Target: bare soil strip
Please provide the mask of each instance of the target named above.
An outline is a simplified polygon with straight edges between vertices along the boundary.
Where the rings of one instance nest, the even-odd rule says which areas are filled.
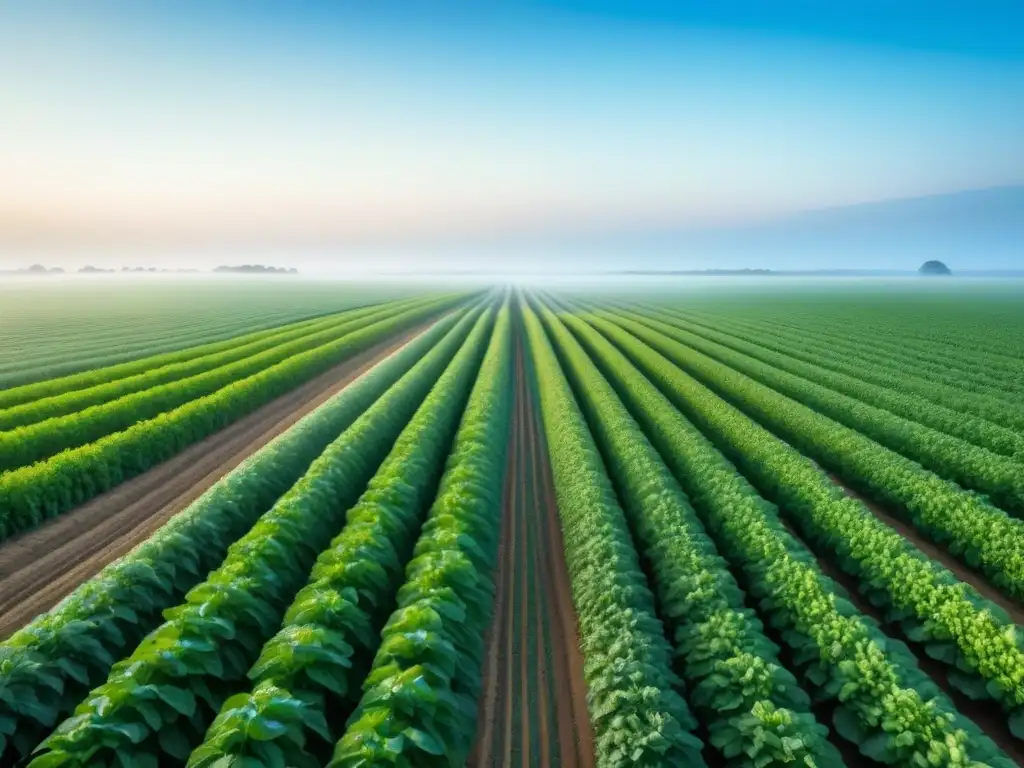
[[[110,491],[32,531],[0,544],[0,638],[6,637],[55,604],[84,581],[140,543],[258,449],[346,387],[360,375],[430,326],[434,320],[365,350],[139,476],[125,482]]]
[[[524,360],[525,351],[520,340],[515,353],[516,400],[506,479],[496,609],[489,635],[477,743],[469,765],[492,768],[516,768],[529,765],[591,768],[595,764],[592,732],[590,728],[574,610],[571,599],[551,475]]]

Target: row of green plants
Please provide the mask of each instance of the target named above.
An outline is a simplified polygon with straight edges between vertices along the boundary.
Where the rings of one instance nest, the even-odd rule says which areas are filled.
[[[81,410],[0,432],[0,471],[26,466],[64,451],[84,445],[202,397],[268,368],[293,356],[322,347],[333,348],[349,334],[401,312],[401,307],[395,313],[389,308],[377,308],[372,312],[334,322],[327,328],[198,374],[128,394]],[[220,352],[218,356],[230,357],[231,352]]]
[[[680,693],[682,682],[672,669],[672,655],[626,521],[595,444],[539,320],[525,302],[521,309],[534,365],[565,547],[565,556],[578,623],[591,724],[594,732],[597,765],[603,768],[626,766],[703,765],[701,741],[692,733],[698,724]]]
[[[346,336],[333,343],[295,355],[250,376],[153,418],[79,448],[63,452],[43,462],[0,474],[0,540],[39,525],[42,521],[59,515],[161,462],[347,358],[452,308],[458,300],[446,299],[396,314]]]
[[[783,395],[732,368],[675,341],[659,329],[634,322],[624,315],[616,319],[639,337],[659,348],[701,381],[855,487],[889,507],[927,537],[946,548],[966,564],[984,573],[997,586],[1012,597],[1024,597],[1024,557],[1018,545],[1024,535],[1024,522],[987,503],[986,499],[926,470],[913,461]],[[1024,479],[1024,471],[1011,482],[1019,485]]]
[[[0,410],[0,430],[7,430],[75,412],[164,384],[186,378],[223,366],[294,340],[353,321],[375,316],[382,317],[388,312],[395,312],[410,307],[411,301],[397,301],[381,305],[353,310],[312,322],[306,322],[253,335],[257,338],[243,337],[237,344],[224,347],[215,352],[190,358],[183,361],[150,368],[133,376],[119,377],[84,388],[71,389]]]
[[[620,312],[621,316],[637,321],[757,381],[777,393],[774,399],[787,405],[790,412],[783,417],[775,404],[771,411],[787,424],[795,411],[799,412],[803,423],[818,422],[822,427],[851,440],[857,440],[864,446],[860,450],[870,452],[874,441],[912,460],[904,465],[909,466],[916,462],[945,478],[988,495],[998,505],[1017,514],[1024,514],[1024,464],[961,439],[931,428],[909,418],[903,418],[871,402],[862,401],[817,383],[804,375],[797,375],[643,314]],[[911,409],[925,415],[930,409],[928,405],[919,403]],[[859,439],[847,433],[840,424],[859,435]],[[836,462],[837,456],[822,456],[824,460]],[[840,459],[836,467],[845,465]],[[816,419],[808,414],[818,414]]]
[[[323,547],[340,529],[361,525],[360,508],[348,512],[380,468],[381,481],[367,491],[371,499],[401,509],[402,499],[432,493],[430,471],[414,472],[417,460],[424,471],[434,462],[442,463],[449,447],[444,436],[452,432],[481,360],[492,323],[492,310],[473,318],[473,328],[458,352],[445,345],[434,348],[324,450],[301,479],[240,539],[232,544],[223,563],[189,593],[182,604],[164,612],[166,622],[147,636],[127,658],[115,664],[109,675],[43,743],[30,766],[93,766],[149,765],[186,761],[227,699],[239,689],[264,646],[281,625],[286,609],[307,578]],[[372,557],[351,565],[367,573],[366,584],[380,581]]]
[[[813,555],[783,527],[775,508],[761,496],[707,438],[676,409],[680,398],[671,385],[683,376],[668,360],[609,322],[588,317],[589,325],[573,322],[569,326],[619,394],[685,490],[722,555],[741,574],[746,592],[787,649],[790,666],[814,692],[817,706],[832,707],[832,723],[837,733],[857,746],[863,755],[884,764],[912,767],[986,764],[1006,768],[1013,764],[972,722],[961,716],[937,686],[918,669],[916,659],[903,644],[885,636],[873,620],[860,613],[844,596],[843,591],[822,573]],[[696,413],[721,400],[704,388],[687,392]],[[733,411],[728,423],[745,423],[743,415]],[[675,405],[658,387],[674,394]]]
[[[705,431],[755,484],[792,517],[803,535],[842,570],[855,578],[869,602],[885,610],[888,620],[913,642],[921,642],[929,656],[950,666],[949,682],[973,698],[986,697],[999,703],[1009,714],[1011,730],[1024,738],[1024,639],[1018,637],[1007,615],[874,516],[861,502],[846,495],[811,461],[734,408],[673,364],[686,348],[626,319],[615,324],[596,318],[598,327],[612,337],[697,425]],[[665,356],[639,355],[640,339]]]
[[[858,327],[859,323],[846,320],[826,319],[820,316],[808,318],[761,318],[754,320],[728,316],[710,317],[704,313],[694,313],[673,307],[673,311],[695,318],[706,325],[740,328],[740,333],[764,333],[791,341],[806,338],[809,343],[819,348],[837,348],[856,357],[879,359],[870,353],[875,350],[882,355],[883,360],[927,376],[938,374],[954,388],[967,382],[1007,399],[1009,382],[992,372],[1005,371],[1013,380],[1024,372],[1018,353],[998,352],[992,344],[980,346],[975,338],[960,332],[938,343],[900,333],[906,318],[888,313],[880,326]],[[988,335],[993,328],[991,322],[985,323],[983,335]]]
[[[14,387],[106,368],[142,359],[185,352],[193,356],[195,349],[296,322],[310,320],[373,303],[393,300],[407,292],[392,287],[363,285],[344,288],[307,282],[278,286],[236,283],[228,290],[214,284],[195,284],[195,292],[155,281],[151,285],[122,286],[97,286],[96,291],[28,291],[5,310],[4,328],[0,328],[0,388]]]
[[[903,377],[895,372],[879,374],[895,383],[895,387],[865,381],[861,376],[843,373],[831,369],[835,364],[848,365],[846,355],[833,349],[814,353],[812,362],[804,361],[792,354],[774,351],[757,335],[749,341],[719,330],[701,327],[668,313],[651,313],[640,309],[641,315],[650,316],[727,348],[747,355],[768,364],[902,417],[1000,454],[1020,460],[1024,459],[1024,435],[997,423],[947,407],[915,394],[900,391],[898,387]],[[805,399],[802,386],[790,394],[813,407],[812,399]],[[715,357],[715,345],[701,350]],[[871,368],[878,375],[876,362]],[[860,372],[864,366],[853,366]]]
[[[291,321],[312,319],[329,313],[304,312],[295,314],[288,313],[282,321],[279,313],[269,313],[251,317],[248,322],[240,323],[238,319],[215,322],[209,317],[200,319],[194,326],[180,321],[163,333],[149,335],[142,317],[135,315],[130,323],[123,323],[115,330],[106,327],[105,332],[91,331],[88,318],[74,317],[70,327],[64,327],[58,323],[48,321],[46,334],[37,341],[28,332],[14,333],[10,347],[3,347],[4,354],[20,345],[22,352],[16,362],[0,363],[0,385],[5,399],[8,392],[49,382],[56,382],[86,374],[142,359],[179,353],[185,350],[224,342],[244,334],[269,331]],[[60,394],[60,388],[51,385],[44,389],[47,394]],[[23,402],[24,393],[14,396],[12,403],[2,400],[5,405]]]
[[[464,765],[474,743],[486,637],[494,606],[494,578],[498,552],[502,492],[512,405],[510,312],[506,306],[499,317],[491,344],[468,404],[437,495],[405,571],[405,581],[398,593],[398,604],[382,630],[380,646],[362,688],[362,696],[328,765],[333,768],[381,765],[423,768]]]
[[[1019,316],[1007,317],[1005,298],[989,295],[934,296],[932,301],[921,303],[918,296],[890,297],[856,297],[853,302],[827,301],[809,311],[799,311],[799,302],[784,300],[784,311],[767,315],[754,307],[752,313],[715,314],[718,318],[746,319],[773,329],[805,331],[814,339],[839,340],[847,344],[870,348],[877,343],[879,348],[921,363],[938,364],[968,372],[970,368],[985,369],[981,374],[991,371],[1006,371],[1017,377],[1024,373],[1021,354]]]
[[[465,309],[446,317],[340,392],[247,459],[136,548],[75,589],[66,598],[0,644],[0,761],[12,755],[25,755],[94,688],[106,678],[114,661],[125,656],[143,637],[162,623],[162,611],[175,605],[225,558],[229,545],[251,528],[265,511],[301,477],[323,450],[425,355],[438,345],[446,345],[452,355],[470,328]]]
[[[80,389],[85,389],[141,374],[153,369],[180,363],[233,348],[238,345],[257,341],[275,335],[285,329],[297,330],[322,321],[325,317],[316,317],[284,325],[280,325],[212,342],[197,344],[170,352],[146,356],[126,362],[91,369],[0,390],[0,408],[5,409]],[[106,346],[117,342],[116,338],[102,340]]]
[[[778,658],[779,648],[765,636],[760,620],[744,605],[744,596],[676,480],[616,394],[575,338],[545,306],[540,312],[584,410],[624,506],[655,589],[659,611],[671,630],[678,665],[688,686],[690,703],[707,730],[710,743],[722,756],[725,766],[740,768],[773,768],[794,763],[825,768],[842,766],[841,756],[827,739],[828,731],[812,715],[810,699]],[[573,317],[565,321],[578,328],[583,324]]]
[[[869,340],[851,340],[848,327],[823,335],[816,323],[797,327],[780,326],[764,322],[740,322],[733,318],[709,318],[699,315],[696,320],[709,328],[728,329],[733,333],[811,362],[909,394],[919,395],[958,411],[970,413],[998,424],[1011,423],[1019,429],[1022,415],[1008,383],[993,378],[984,364],[971,364],[961,349],[951,359],[934,360],[918,352],[914,342],[890,344],[885,333],[876,334]],[[673,313],[692,321],[692,314],[672,309]]]
[[[281,630],[267,643],[249,673],[253,688],[228,699],[189,762],[190,768],[204,768],[231,760],[251,760],[265,766],[321,767],[344,729],[345,717],[359,701],[359,686],[367,676],[372,658],[402,641],[389,639],[390,628],[380,633],[398,598],[405,631],[403,648],[409,650],[418,642],[437,646],[431,625],[415,626],[415,621],[428,613],[429,606],[402,612],[401,599],[410,592],[409,582],[399,591],[404,573],[416,569],[416,558],[405,569],[445,461],[469,385],[466,379],[440,382],[401,437],[367,490],[348,514],[345,528],[319,557],[308,582],[287,610]],[[473,502],[464,483],[450,484],[465,473],[465,466],[453,475],[452,464],[460,455],[460,446],[480,432],[479,418],[501,418],[501,411],[481,415],[480,408],[494,406],[493,399],[480,394],[502,383],[495,381],[508,347],[508,309],[501,310],[459,429],[431,520],[439,508],[469,514]],[[411,724],[388,736],[387,745],[393,755],[407,754],[429,738]],[[446,563],[432,562],[430,577],[436,585],[444,579]],[[454,656],[436,660],[446,668],[457,663],[469,672],[469,659]],[[397,695],[401,681],[393,679],[387,686]],[[427,522],[422,536],[427,539],[436,522]],[[454,617],[466,623],[471,617],[465,612]],[[387,721],[397,726],[401,719],[397,714]],[[460,595],[465,596],[466,583],[460,583]],[[494,527],[497,515],[486,522]],[[414,552],[420,553],[423,537]]]

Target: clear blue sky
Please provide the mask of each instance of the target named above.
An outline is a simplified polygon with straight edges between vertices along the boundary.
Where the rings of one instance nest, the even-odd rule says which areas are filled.
[[[359,247],[479,241],[741,224],[817,208],[1024,183],[1024,3],[991,0],[667,2],[381,3],[339,2],[34,2],[0,5],[0,238],[41,236],[79,241],[332,243]]]

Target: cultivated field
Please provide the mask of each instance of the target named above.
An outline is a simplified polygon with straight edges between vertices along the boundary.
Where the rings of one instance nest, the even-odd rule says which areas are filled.
[[[226,330],[166,349],[176,321],[156,322],[131,359],[0,389],[0,657],[0,765],[226,768],[333,766],[702,766],[775,767],[1024,765],[1024,452],[1024,292],[1009,288],[936,290],[908,287],[647,293],[496,289],[328,298],[228,304],[196,321]],[[19,337],[27,350],[45,326]]]

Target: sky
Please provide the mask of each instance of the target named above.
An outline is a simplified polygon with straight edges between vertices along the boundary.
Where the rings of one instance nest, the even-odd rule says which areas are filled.
[[[621,240],[621,233],[742,228],[816,209],[1024,184],[1024,5],[1018,1],[803,0],[468,3],[208,2],[0,2],[0,248],[0,266],[23,261],[23,249],[45,245],[125,264],[125,247],[146,264],[163,259],[193,266],[224,248],[257,247],[327,263],[379,252],[424,253],[446,248],[546,254],[559,243]],[[691,254],[694,266],[767,266],[704,254]],[[993,266],[1007,266],[1005,254],[992,257]]]

